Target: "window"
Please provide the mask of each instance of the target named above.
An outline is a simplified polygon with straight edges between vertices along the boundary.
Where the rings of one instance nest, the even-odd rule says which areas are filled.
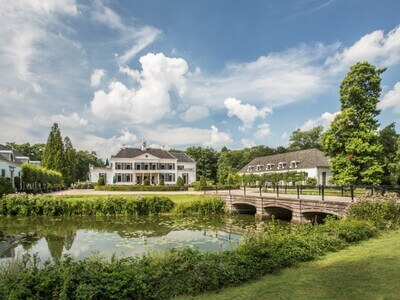
[[[254,166],[248,166],[247,170],[248,172],[252,172],[254,170]]]
[[[298,161],[291,161],[290,168],[297,168],[300,162]]]
[[[261,171],[263,169],[263,165],[257,165],[256,167],[256,171]]]
[[[117,173],[116,176],[116,181],[119,182],[132,182],[132,175],[129,173]]]
[[[6,171],[7,170],[3,169],[1,171],[1,176],[4,177],[6,176]]]
[[[166,182],[174,182],[175,180],[175,174],[173,173],[161,173],[160,175],[160,179],[164,180]]]
[[[266,165],[266,169],[268,170],[272,170],[274,168],[275,164],[271,163],[270,163]]]
[[[121,170],[122,168],[122,163],[116,163],[115,166],[116,171],[117,170]]]
[[[285,162],[279,162],[278,167],[278,169],[284,169],[286,167],[287,163]]]

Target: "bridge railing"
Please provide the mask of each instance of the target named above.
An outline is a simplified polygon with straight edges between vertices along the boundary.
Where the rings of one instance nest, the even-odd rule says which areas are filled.
[[[323,201],[333,197],[348,198],[354,201],[355,198],[368,193],[372,195],[380,193],[379,194],[383,195],[388,192],[394,192],[400,194],[400,186],[380,185],[381,186],[367,185],[319,185],[315,186],[305,185],[271,185],[258,186],[247,186],[247,189],[251,187],[259,189],[259,196],[263,196],[263,194],[274,194],[277,198],[281,197],[284,198],[284,195],[288,195],[292,198],[302,199],[306,196],[314,196],[312,197]],[[240,193],[246,194],[246,188],[243,188]],[[223,192],[216,188],[215,193],[217,194]],[[231,194],[231,190],[229,190],[229,194]],[[247,194],[249,195],[249,191],[247,190]]]

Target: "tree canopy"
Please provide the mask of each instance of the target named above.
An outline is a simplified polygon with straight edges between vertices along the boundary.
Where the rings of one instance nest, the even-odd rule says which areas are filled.
[[[325,153],[331,157],[331,169],[334,173],[333,178],[336,184],[380,184],[382,179],[383,171],[380,159],[381,152],[383,148],[379,140],[378,131],[378,125],[377,117],[380,112],[377,106],[381,91],[380,83],[381,79],[380,75],[383,71],[366,62],[362,62],[352,66],[340,86],[340,93],[341,111],[334,119],[329,130],[323,134],[322,141],[322,146]]]
[[[308,130],[303,131],[299,129],[298,129],[293,132],[290,138],[289,150],[292,151],[302,150],[314,148],[321,149],[321,138],[323,130],[323,126],[318,126]]]

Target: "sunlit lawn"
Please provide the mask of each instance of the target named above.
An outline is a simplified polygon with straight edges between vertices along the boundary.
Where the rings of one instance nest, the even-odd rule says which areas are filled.
[[[205,294],[195,299],[321,299],[400,299],[400,231],[385,234],[379,238],[366,241],[336,253],[332,253],[317,261],[302,264],[297,267],[284,270],[278,274],[265,276],[256,281],[233,288],[228,288],[217,294]]]

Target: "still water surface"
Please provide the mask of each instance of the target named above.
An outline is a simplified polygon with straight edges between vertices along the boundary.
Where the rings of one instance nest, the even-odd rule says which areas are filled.
[[[221,251],[235,248],[243,235],[258,226],[254,216],[244,215],[230,217],[225,216],[207,217],[146,216],[140,217],[83,217],[79,216],[67,217],[0,217],[0,264],[22,256],[25,252],[32,254],[37,253],[42,261],[59,259],[64,255],[69,255],[76,259],[80,260],[95,253],[110,259],[114,254],[118,257],[139,256],[149,252],[160,251],[173,248],[196,248],[202,251]]]

